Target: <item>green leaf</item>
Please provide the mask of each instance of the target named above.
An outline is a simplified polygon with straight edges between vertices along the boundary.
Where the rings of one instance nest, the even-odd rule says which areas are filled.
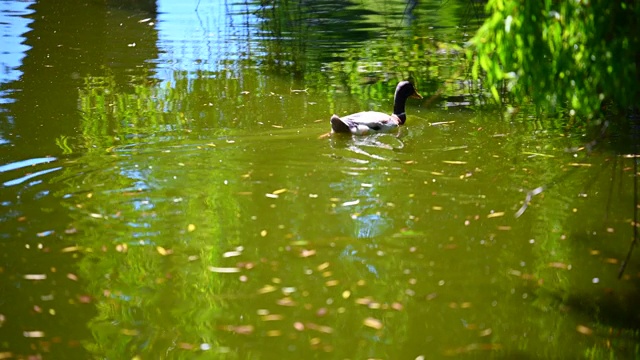
[[[494,98],[497,102],[500,102],[500,96],[496,87],[495,86],[491,86],[491,91]]]

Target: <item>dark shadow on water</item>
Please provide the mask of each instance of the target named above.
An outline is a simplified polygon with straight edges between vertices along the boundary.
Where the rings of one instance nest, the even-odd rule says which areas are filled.
[[[593,264],[582,264],[579,269],[574,269],[570,272],[572,277],[579,277],[581,282],[589,281],[594,283],[592,288],[583,288],[575,290],[552,290],[547,293],[555,307],[573,314],[573,318],[582,319],[584,325],[594,329],[594,336],[601,336],[612,339],[638,340],[637,332],[640,328],[640,309],[638,305],[640,301],[640,260],[637,256],[633,257],[625,272],[625,276],[620,280],[616,279],[619,265],[616,261],[624,256],[627,243],[605,244],[601,237],[595,236],[591,238],[583,233],[574,233],[569,236],[571,246],[576,254],[592,249],[599,249],[593,256]],[[598,279],[598,283],[594,282],[591,278]],[[610,266],[604,265],[613,262]],[[574,273],[581,270],[583,273]]]

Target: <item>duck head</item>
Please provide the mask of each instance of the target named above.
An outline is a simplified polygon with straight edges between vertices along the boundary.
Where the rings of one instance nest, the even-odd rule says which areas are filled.
[[[416,90],[414,86],[411,82],[407,81],[402,81],[397,84],[394,99],[405,99],[409,98],[422,99],[422,97]]]
[[[397,85],[394,97],[394,109],[393,113],[400,119],[400,124],[403,125],[406,120],[405,108],[406,100],[410,98],[422,99],[422,97],[416,90],[414,86],[411,82],[407,81],[402,81]]]

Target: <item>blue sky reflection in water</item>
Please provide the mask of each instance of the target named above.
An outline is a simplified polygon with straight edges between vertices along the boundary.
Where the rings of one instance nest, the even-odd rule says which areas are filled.
[[[73,1],[82,11],[52,3],[2,2],[0,11],[7,47],[0,50],[3,71],[0,92],[0,223],[0,354],[20,358],[228,358],[232,359],[367,358],[407,359],[464,357],[531,358],[630,357],[636,352],[638,263],[635,259],[622,282],[614,277],[631,235],[631,162],[605,145],[588,154],[580,148],[589,134],[567,132],[563,120],[535,118],[526,107],[513,117],[468,105],[476,99],[468,86],[463,45],[479,21],[469,2],[358,2],[314,1],[298,7],[202,0],[196,13],[196,2],[161,1],[146,10]],[[330,115],[366,110],[390,111],[396,82],[411,76],[426,100],[407,104],[408,124],[397,133],[361,138],[327,136]],[[519,219],[514,216],[529,190],[550,183]]]
[[[8,1],[0,3],[0,39],[2,39],[2,48],[0,51],[0,84],[12,81],[17,81],[20,77],[20,72],[18,69],[25,52],[30,48],[22,42],[24,42],[22,35],[28,31],[28,25],[31,21],[23,16],[32,13],[28,8],[30,3],[26,1]],[[0,104],[7,103],[12,101],[11,90],[0,86]],[[6,144],[8,140],[4,139],[0,131],[0,145]]]
[[[255,52],[253,40],[256,31],[253,25],[257,23],[259,19],[249,13],[241,13],[238,9],[246,8],[241,5],[233,5],[224,1],[201,1],[196,12],[197,1],[182,2],[168,1],[158,1],[158,16],[155,26],[158,32],[158,45],[160,52],[156,64],[160,69],[157,75],[163,80],[172,80],[174,71],[185,71],[195,77],[197,71],[205,71],[216,72],[229,65],[233,66],[243,59],[247,59]]]

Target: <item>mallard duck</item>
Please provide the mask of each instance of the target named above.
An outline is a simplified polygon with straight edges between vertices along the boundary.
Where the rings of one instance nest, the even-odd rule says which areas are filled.
[[[413,84],[408,81],[401,81],[396,88],[394,98],[394,109],[391,115],[380,112],[372,111],[359,112],[341,117],[334,114],[331,118],[331,122],[332,132],[339,133],[349,133],[357,135],[361,135],[379,132],[387,132],[397,128],[405,123],[406,119],[405,108],[405,103],[408,98],[413,98],[422,99],[422,97],[416,90]]]

